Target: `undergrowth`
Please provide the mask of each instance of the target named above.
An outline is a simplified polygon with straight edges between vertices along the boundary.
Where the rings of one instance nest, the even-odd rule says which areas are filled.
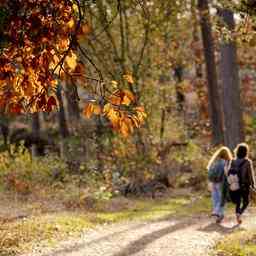
[[[226,237],[216,245],[214,255],[219,256],[256,256],[256,230],[254,231],[245,231],[241,230],[231,234]]]

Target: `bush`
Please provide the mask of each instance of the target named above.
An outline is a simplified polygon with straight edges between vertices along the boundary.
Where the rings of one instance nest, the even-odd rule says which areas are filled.
[[[11,148],[11,154],[8,152],[0,152],[0,183],[7,185],[8,189],[22,190],[29,190],[29,186],[33,184],[46,184],[60,179],[64,179],[64,176],[67,169],[65,162],[59,158],[52,155],[44,157],[39,157],[32,160],[30,152],[22,146],[17,149]]]

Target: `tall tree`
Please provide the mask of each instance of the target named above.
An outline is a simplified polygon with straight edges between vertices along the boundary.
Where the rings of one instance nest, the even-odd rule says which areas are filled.
[[[184,110],[185,97],[184,94],[180,88],[180,84],[182,83],[183,79],[183,69],[182,65],[179,65],[178,63],[178,65],[174,67],[174,76],[176,80],[175,88],[176,92],[176,97],[177,109],[180,113],[181,112]]]
[[[67,100],[67,104],[68,120],[72,123],[72,127],[80,118],[79,101],[79,99],[77,87],[73,84],[67,84],[65,87],[65,95]]]
[[[58,117],[59,127],[61,138],[66,138],[69,134],[65,113],[64,105],[63,102],[61,86],[58,86],[56,94],[58,99],[59,105]]]
[[[212,130],[213,140],[213,144],[218,144],[223,142],[223,132],[221,103],[218,85],[216,65],[214,51],[214,43],[211,26],[210,19],[210,15],[209,11],[208,0],[198,0],[198,7],[200,14],[200,21],[202,37],[204,49],[204,53],[206,65],[207,81],[208,91],[209,107],[209,111]]]
[[[237,59],[236,45],[234,39],[229,39],[223,38],[220,47],[220,52],[221,56],[220,61],[220,74],[222,89],[222,95],[224,118],[224,141],[227,146],[234,148],[238,142],[239,143],[244,140],[242,116],[240,95],[240,91],[239,72],[238,68]],[[218,14],[221,18],[224,24],[230,31],[234,30],[235,26],[234,16],[232,11],[228,9],[222,9],[218,9]]]
[[[60,154],[62,158],[65,158],[66,156],[66,147],[64,139],[69,136],[69,132],[66,119],[64,106],[63,101],[61,86],[59,85],[56,92],[57,97],[59,104],[58,118],[60,137],[61,137],[60,144]]]
[[[32,157],[35,157],[40,155],[41,151],[40,144],[40,139],[39,141],[40,135],[40,130],[41,130],[39,113],[33,113],[32,116]]]

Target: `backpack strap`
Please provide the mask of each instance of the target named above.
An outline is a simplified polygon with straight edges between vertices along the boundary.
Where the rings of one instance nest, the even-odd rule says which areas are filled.
[[[229,171],[231,167],[231,165],[233,161],[234,160],[230,160],[226,161],[226,163],[224,167],[224,172],[227,177]]]
[[[241,161],[243,162],[239,164],[238,168],[241,168],[247,161],[247,159],[244,159],[244,161]]]

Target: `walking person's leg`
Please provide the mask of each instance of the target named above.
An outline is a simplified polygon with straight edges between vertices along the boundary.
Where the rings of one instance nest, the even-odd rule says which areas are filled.
[[[249,193],[250,193],[249,189],[245,188],[247,189],[243,189],[241,192],[242,206],[240,210],[240,214],[242,215],[244,211],[245,211],[249,204]]]
[[[217,183],[212,183],[212,194],[211,192],[212,198],[213,210],[212,215],[216,215],[217,217],[218,213],[218,190],[216,184]]]
[[[241,218],[240,220],[241,210],[241,194],[240,190],[238,191],[230,191],[230,194],[231,200],[235,205],[235,212],[237,219],[238,224],[241,224]]]
[[[218,216],[217,223],[219,223],[223,220],[224,216],[224,206],[222,206],[222,185],[223,184],[220,183],[216,184],[216,209]]]

